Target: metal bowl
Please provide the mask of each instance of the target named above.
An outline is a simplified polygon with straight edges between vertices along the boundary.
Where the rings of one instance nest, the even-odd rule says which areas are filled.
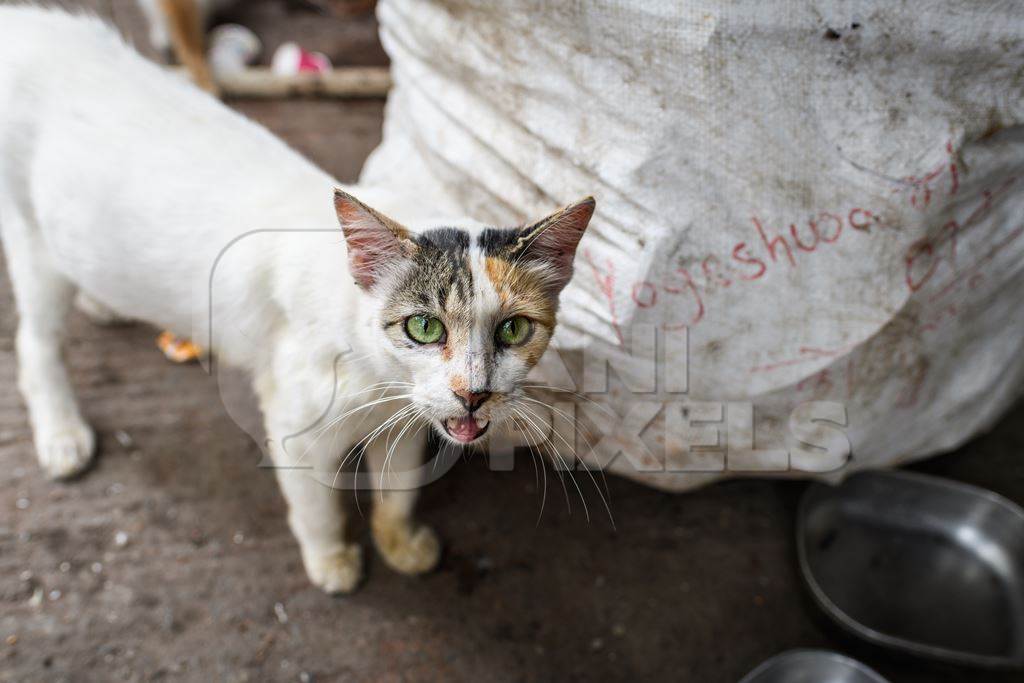
[[[888,683],[888,681],[868,667],[855,660],[837,653],[824,650],[806,650],[790,650],[766,660],[743,678],[739,683]]]
[[[1024,510],[1003,498],[980,488],[933,477],[905,472],[866,472],[853,475],[839,486],[813,485],[802,499],[798,518],[797,541],[801,571],[815,600],[842,627],[871,642],[946,661],[993,667],[1024,667]]]

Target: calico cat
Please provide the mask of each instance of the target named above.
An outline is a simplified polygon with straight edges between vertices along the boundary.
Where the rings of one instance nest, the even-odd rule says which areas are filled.
[[[424,457],[425,431],[400,426],[427,423],[449,444],[477,444],[510,421],[521,401],[525,376],[544,351],[555,328],[559,293],[572,277],[574,253],[596,206],[590,197],[524,227],[503,229],[420,223],[429,198],[404,198],[385,187],[344,188],[265,130],[137,55],[103,22],[50,10],[0,7],[0,197],[0,230],[19,315],[16,345],[21,391],[28,408],[38,460],[49,475],[62,479],[80,473],[92,458],[95,441],[73,395],[60,350],[64,318],[75,297],[93,315],[141,320],[207,342],[217,360],[251,372],[290,522],[311,581],[329,593],[353,590],[361,576],[361,548],[346,541],[338,491],[303,467],[324,462],[329,472],[353,445],[363,445],[368,473],[380,487],[371,517],[372,536],[386,563],[402,573],[429,571],[439,559],[439,542],[431,530],[414,522],[415,485],[391,488],[382,481],[386,471],[413,472]],[[401,437],[388,439],[386,428],[398,425]],[[354,396],[359,420],[347,419]],[[357,359],[339,367],[339,356]]]

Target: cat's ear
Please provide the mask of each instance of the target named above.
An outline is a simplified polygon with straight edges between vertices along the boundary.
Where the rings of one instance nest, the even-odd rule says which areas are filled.
[[[593,197],[586,198],[564,208],[537,222],[520,230],[520,237],[513,250],[514,256],[530,261],[543,263],[549,270],[549,283],[556,294],[572,279],[573,263],[577,247],[595,210],[596,203]]]
[[[336,213],[347,243],[349,268],[357,284],[366,291],[372,288],[386,272],[414,254],[416,247],[408,230],[395,221],[374,210],[343,190],[335,189],[334,202]]]

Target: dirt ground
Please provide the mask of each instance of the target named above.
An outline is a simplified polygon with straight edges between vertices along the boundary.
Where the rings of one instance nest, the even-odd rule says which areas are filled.
[[[307,583],[272,472],[258,467],[259,449],[223,411],[216,383],[197,366],[173,366],[154,349],[155,330],[141,326],[101,330],[75,315],[67,354],[87,417],[98,430],[101,452],[96,468],[72,484],[49,483],[37,468],[15,379],[13,340],[16,322],[5,272],[0,277],[0,632],[0,680],[448,681],[679,680],[711,683],[736,681],[764,658],[793,647],[825,647],[853,654],[897,682],[1014,681],[1014,677],[922,663],[863,645],[839,632],[812,605],[801,585],[794,555],[794,513],[803,482],[735,481],[685,495],[663,494],[614,477],[608,480],[617,530],[611,528],[595,492],[585,489],[593,519],[586,521],[577,498],[569,511],[557,488],[538,522],[540,499],[531,466],[505,473],[489,472],[482,461],[467,460],[424,491],[419,515],[437,528],[447,545],[442,567],[416,581],[391,572],[369,553],[368,578],[358,594],[329,599]],[[353,180],[365,156],[379,141],[383,102],[234,103],[343,180]],[[994,431],[952,454],[923,463],[917,468],[984,486],[1024,504],[1024,406],[1017,406]],[[271,42],[295,33],[343,62],[384,63],[372,19],[316,21],[253,3],[249,20]],[[145,43],[131,2],[92,3],[135,35]],[[357,515],[357,535],[368,544],[365,525]]]

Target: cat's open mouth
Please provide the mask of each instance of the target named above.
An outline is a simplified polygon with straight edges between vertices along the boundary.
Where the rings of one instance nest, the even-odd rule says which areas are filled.
[[[481,437],[487,430],[490,424],[489,420],[481,418],[475,418],[471,415],[464,415],[466,416],[455,418],[449,418],[443,421],[443,425],[446,432],[449,436],[459,442],[468,444]]]

